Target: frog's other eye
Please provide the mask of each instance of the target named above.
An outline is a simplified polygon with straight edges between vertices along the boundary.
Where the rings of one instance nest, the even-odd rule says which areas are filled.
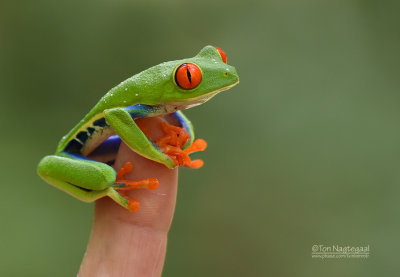
[[[184,89],[192,89],[198,86],[202,79],[202,73],[200,69],[197,65],[190,63],[185,63],[181,65],[180,65],[176,71],[175,76],[175,80],[179,87],[183,88]]]
[[[227,57],[224,51],[218,47],[215,47],[218,51],[221,57],[223,62],[226,63],[227,63]]]

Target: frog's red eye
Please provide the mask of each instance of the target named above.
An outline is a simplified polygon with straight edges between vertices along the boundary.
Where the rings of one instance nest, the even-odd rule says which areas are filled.
[[[190,63],[185,63],[181,65],[180,65],[176,71],[175,76],[175,80],[176,82],[179,86],[180,87],[184,89],[192,89],[198,86],[201,81],[202,77],[202,74],[200,69],[197,65]]]
[[[226,63],[227,63],[227,57],[224,51],[218,47],[215,47],[218,51],[221,57],[223,62]]]

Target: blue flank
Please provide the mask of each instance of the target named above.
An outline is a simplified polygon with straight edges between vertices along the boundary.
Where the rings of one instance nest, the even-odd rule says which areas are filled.
[[[62,154],[63,154],[70,157],[70,158],[77,159],[86,160],[95,161],[79,154],[66,152],[67,151],[63,151]]]
[[[91,126],[87,127],[86,131],[82,131],[77,134],[74,139],[69,142],[62,153],[72,158],[86,160],[93,160],[88,158],[81,155],[80,152],[81,149],[86,142],[95,132],[95,127],[99,127],[102,128],[109,125],[106,122],[104,117],[97,119]],[[121,143],[121,138],[117,135],[113,135],[108,138],[93,151],[89,156],[103,156],[117,153]],[[123,108],[131,115],[133,119],[138,118],[146,117],[158,114],[160,110],[160,106],[154,106],[142,104],[137,104],[137,105],[125,107]],[[175,116],[178,120],[181,126],[189,132],[191,132],[187,123],[178,113],[171,113],[171,115]],[[148,138],[148,140],[152,143],[154,147],[159,148],[153,141]],[[190,133],[191,136],[194,135]],[[80,141],[76,140],[79,139]]]
[[[189,126],[187,125],[185,120],[183,119],[179,113],[173,113],[178,119],[179,122],[181,126],[182,127],[188,131],[189,133],[190,131]],[[192,135],[191,133],[190,135]]]
[[[115,135],[111,136],[107,139],[94,150],[91,154],[92,155],[102,155],[118,153],[117,152],[121,143],[121,139],[119,136]]]
[[[86,130],[82,130],[75,135],[75,137],[70,140],[65,147],[63,152],[66,153],[79,154],[83,146],[86,142],[92,135],[96,133],[96,130],[109,126],[103,116],[93,122],[92,125],[87,127]],[[158,106],[154,106],[142,104],[139,104],[122,108],[129,113],[133,119],[137,118],[146,117],[157,114],[160,109]],[[97,155],[115,153],[117,152],[121,141],[118,136],[112,136],[105,141],[96,149],[90,154],[95,154]]]

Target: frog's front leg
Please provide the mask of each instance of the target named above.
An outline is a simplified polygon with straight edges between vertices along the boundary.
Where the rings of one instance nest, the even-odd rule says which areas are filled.
[[[63,152],[57,155],[45,156],[38,165],[38,174],[48,183],[85,202],[92,202],[107,195],[122,206],[132,211],[138,210],[140,206],[139,202],[126,196],[125,192],[130,189],[143,188],[155,189],[158,185],[158,181],[154,178],[137,181],[124,181],[122,176],[131,170],[131,165],[126,165],[117,172],[111,167],[106,164],[85,158],[79,155]]]
[[[149,116],[154,115],[156,107],[140,105],[129,107],[125,107],[110,109],[105,111],[105,118],[107,122],[121,139],[126,143],[129,148],[141,155],[147,158],[163,164],[169,168],[173,168],[176,166],[170,157],[163,153],[142,131],[135,122],[134,118],[146,117]]]

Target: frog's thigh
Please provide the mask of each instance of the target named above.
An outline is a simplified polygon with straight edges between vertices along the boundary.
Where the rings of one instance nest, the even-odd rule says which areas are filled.
[[[99,162],[83,159],[66,157],[53,155],[44,157],[39,164],[38,169],[39,175],[47,182],[84,201],[93,201],[108,194],[108,189],[114,184],[116,176],[114,169],[107,165]]]

